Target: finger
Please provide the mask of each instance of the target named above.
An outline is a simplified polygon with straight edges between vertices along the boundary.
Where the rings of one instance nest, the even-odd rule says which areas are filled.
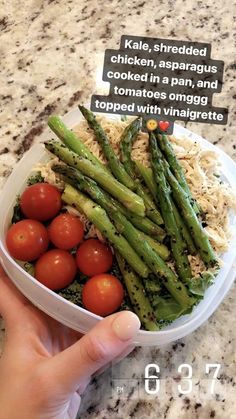
[[[105,318],[101,321],[76,343],[50,360],[50,370],[57,382],[63,383],[63,387],[64,391],[73,391],[79,387],[80,382],[89,377],[99,369],[104,366],[122,353],[127,348],[131,345],[140,327],[140,322],[138,318],[133,312],[128,311],[124,311],[112,315]]]

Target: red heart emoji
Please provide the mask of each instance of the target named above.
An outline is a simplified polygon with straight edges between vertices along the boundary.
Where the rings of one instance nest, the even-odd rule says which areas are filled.
[[[159,121],[158,126],[161,131],[166,131],[169,127],[170,123],[167,121]]]

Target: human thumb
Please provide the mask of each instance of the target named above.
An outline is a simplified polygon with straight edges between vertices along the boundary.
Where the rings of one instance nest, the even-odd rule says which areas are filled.
[[[50,367],[53,372],[54,378],[62,383],[66,390],[71,391],[75,391],[80,385],[83,382],[95,372],[120,355],[132,344],[137,333],[140,327],[140,322],[137,316],[132,311],[123,311],[109,316],[98,322],[94,328],[93,328],[77,342],[50,360]]]

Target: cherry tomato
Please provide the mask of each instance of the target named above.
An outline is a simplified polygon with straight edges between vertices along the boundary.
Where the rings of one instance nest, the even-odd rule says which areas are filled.
[[[158,126],[159,127],[161,131],[167,131],[168,127],[169,129],[169,125],[170,125],[168,121],[159,121]]]
[[[104,273],[108,271],[111,268],[113,260],[113,255],[110,247],[100,241],[96,239],[88,239],[80,245],[77,251],[76,257],[77,265],[80,271],[87,276],[91,276]]]
[[[61,214],[56,217],[51,223],[48,229],[50,239],[56,247],[61,249],[68,250],[78,245],[81,241],[83,237],[83,225],[79,218],[75,216],[68,213],[64,213],[66,214]]]
[[[35,219],[39,221],[45,221],[50,219],[56,216],[60,210],[62,205],[61,198],[61,194],[57,188],[49,184],[45,183],[38,183],[28,187],[23,193],[20,199],[20,206],[23,213],[27,218]]]
[[[123,287],[121,283],[115,276],[108,274],[101,274],[91,277],[86,283],[83,287],[82,294],[82,298],[83,304],[87,310],[92,312],[101,316],[105,316],[110,314],[116,311],[120,306],[124,297],[124,291]]]
[[[37,280],[49,288],[53,290],[58,290],[63,288],[69,285],[73,280],[76,274],[77,269],[75,260],[72,255],[68,252],[64,250],[58,249],[54,249],[47,252],[39,258],[35,265],[35,276]]]
[[[6,240],[7,247],[11,256],[19,260],[26,261],[31,261],[38,258],[42,254],[46,251],[49,243],[49,239],[47,230],[43,224],[35,220],[28,219],[22,220],[11,226],[7,233]]]

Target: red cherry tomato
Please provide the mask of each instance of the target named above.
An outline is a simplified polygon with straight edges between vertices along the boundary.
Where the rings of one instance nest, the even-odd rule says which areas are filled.
[[[89,239],[82,243],[79,247],[77,251],[76,257],[77,265],[80,271],[87,276],[91,276],[107,272],[111,268],[113,260],[113,255],[110,247],[100,241],[96,239]]]
[[[83,287],[82,294],[82,298],[83,304],[86,309],[96,314],[101,316],[105,316],[110,314],[116,311],[120,306],[124,297],[124,291],[123,287],[121,283],[115,276],[108,274],[103,274],[97,275],[89,279]]]
[[[75,260],[70,253],[64,250],[58,249],[54,249],[47,252],[39,258],[35,265],[35,276],[37,280],[49,288],[53,290],[58,290],[63,288],[69,285],[73,280],[76,274],[76,264]]]
[[[61,249],[68,250],[78,245],[81,241],[83,237],[83,225],[79,218],[75,216],[68,213],[64,213],[66,214],[61,214],[56,217],[51,223],[48,229],[50,239],[56,247]]]
[[[23,193],[20,199],[20,206],[23,213],[26,217],[40,221],[45,221],[50,219],[56,216],[60,210],[62,205],[61,198],[61,194],[57,188],[49,184],[45,183],[38,183],[28,187]]]
[[[31,261],[38,258],[42,254],[46,251],[49,243],[49,239],[47,230],[44,225],[39,222],[35,220],[26,219],[13,224],[10,228],[7,233],[6,240],[7,247],[11,256],[19,260],[24,261]]]
[[[168,127],[169,129],[170,123],[167,121],[159,121],[158,126],[161,131],[167,131]]]

